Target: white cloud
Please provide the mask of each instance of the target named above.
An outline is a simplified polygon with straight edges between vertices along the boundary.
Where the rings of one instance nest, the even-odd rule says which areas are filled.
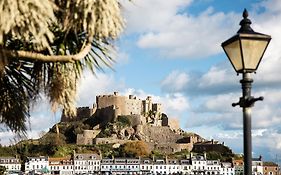
[[[221,42],[227,38],[225,37],[232,35],[231,31],[235,25],[238,26],[238,16],[242,16],[232,13],[227,14],[220,12],[215,12],[212,7],[208,8],[197,16],[194,16],[188,13],[188,9],[192,1],[175,0],[171,1],[152,0],[137,0],[132,3],[126,3],[125,7],[126,11],[125,15],[128,22],[128,30],[133,31],[140,34],[137,44],[139,47],[147,49],[156,49],[164,57],[168,57],[172,58],[177,57],[185,58],[204,57],[216,54],[222,51],[220,47]]]
[[[79,84],[78,93],[79,100],[78,101],[78,105],[81,106],[91,106],[95,101],[95,99],[96,95],[103,94],[111,93],[114,91],[119,91],[125,87],[123,80],[115,80],[115,78],[113,74],[108,73],[97,73],[96,77],[90,71],[86,71],[83,76]]]
[[[170,0],[166,1],[160,0],[135,0],[131,1],[123,0],[121,2],[124,8],[124,11],[127,22],[127,30],[130,32],[137,32],[142,33],[148,31],[146,30],[153,31],[158,31],[160,27],[161,28],[166,28],[168,23],[174,18],[174,13],[175,15],[178,11],[178,10],[184,7],[189,5],[192,1],[193,0]]]
[[[124,52],[118,52],[118,56],[117,54],[115,62],[116,60],[117,64],[121,65],[128,64],[130,57],[128,53]]]
[[[162,88],[163,88],[167,91],[172,92],[179,92],[183,90],[187,85],[188,82],[189,84],[189,75],[183,72],[176,71],[172,71],[162,82],[161,84]]]
[[[226,84],[232,84],[234,79],[229,77],[234,77],[235,74],[230,74],[228,70],[230,70],[221,67],[213,66],[210,70],[201,77],[200,82],[198,86],[202,88],[214,86],[214,85],[217,86],[219,85],[222,86]]]

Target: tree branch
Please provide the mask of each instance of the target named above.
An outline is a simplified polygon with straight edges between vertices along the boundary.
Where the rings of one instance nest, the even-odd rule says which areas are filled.
[[[18,58],[21,59],[30,61],[34,61],[53,62],[72,62],[80,60],[84,58],[90,51],[92,46],[91,47],[91,43],[88,43],[79,53],[72,55],[44,55],[44,54],[27,51],[19,50],[8,50],[1,48],[0,53],[6,57]]]

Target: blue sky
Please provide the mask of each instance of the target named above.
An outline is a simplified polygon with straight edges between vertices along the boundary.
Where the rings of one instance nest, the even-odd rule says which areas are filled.
[[[281,52],[281,1],[275,0],[183,0],[134,0],[130,2],[121,0],[126,21],[126,27],[122,35],[116,43],[116,62],[114,66],[115,72],[106,68],[104,73],[99,71],[96,78],[87,71],[80,83],[78,106],[91,106],[95,101],[95,94],[109,94],[116,90],[124,95],[133,94],[141,98],[151,95],[154,100],[163,104],[165,113],[179,121],[183,130],[195,132],[208,139],[215,139],[225,143],[237,153],[242,153],[242,113],[240,107],[232,108],[230,103],[237,102],[241,94],[241,88],[239,82],[240,76],[237,76],[222,50],[220,44],[237,32],[244,8],[249,11],[249,17],[252,21],[252,28],[258,32],[269,34],[273,38],[254,78],[253,88],[252,92],[254,96],[264,95],[265,101],[256,103],[253,109],[252,125],[253,129],[253,157],[261,155],[267,160],[275,160],[276,156],[281,157],[281,80],[280,76]],[[60,113],[53,114],[47,113],[49,106],[43,101],[34,108],[30,122],[30,128],[29,137],[38,137],[38,133],[48,130],[60,117]],[[13,137],[12,133],[1,132],[0,137],[3,141]]]

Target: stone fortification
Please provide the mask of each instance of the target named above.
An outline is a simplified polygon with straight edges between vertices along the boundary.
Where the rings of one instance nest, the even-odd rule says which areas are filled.
[[[178,130],[180,128],[179,123],[179,121],[177,119],[173,118],[169,118],[168,123],[169,127],[174,130]]]
[[[64,115],[64,111],[63,113],[62,111],[61,122],[66,122],[77,121],[87,118],[91,117],[96,111],[96,107],[97,106],[93,105],[93,108],[87,107],[77,107],[76,110],[76,115],[75,117],[71,117]]]
[[[172,131],[169,127],[161,126],[142,125],[138,125],[136,128],[136,135],[138,135],[141,140],[148,142],[152,142],[157,144],[162,143],[176,143],[177,141],[178,140],[182,138],[182,136]]]
[[[81,145],[92,145],[93,143],[93,138],[94,138],[102,131],[100,130],[85,130],[84,129],[83,134],[78,134],[77,137],[76,144]]]
[[[180,143],[182,144],[176,143],[163,143],[159,144],[155,144],[153,148],[153,150],[157,150],[163,153],[169,154],[172,153],[179,152],[183,150],[186,150],[191,151],[193,148],[193,144],[191,143]]]
[[[115,110],[117,116],[122,115],[129,115],[136,114],[140,115],[142,111],[141,105],[142,101],[134,96],[133,95],[129,95],[129,97],[123,96],[118,96],[120,95],[116,92],[115,91],[113,95],[100,95],[96,97],[97,109],[100,110],[107,108],[112,106]]]
[[[96,104],[93,108],[87,107],[83,107],[77,108],[77,116],[71,121],[79,121],[79,120],[92,117],[96,127],[92,128],[92,130],[84,130],[82,134],[77,134],[76,143],[79,145],[102,144],[123,144],[132,140],[141,140],[147,142],[150,146],[151,150],[159,150],[163,152],[170,153],[183,150],[184,149],[191,150],[194,143],[198,141],[196,137],[191,136],[185,139],[182,133],[176,120],[170,120],[166,114],[162,113],[162,105],[158,103],[153,103],[152,97],[148,96],[146,99],[142,100],[132,95],[124,96],[119,95],[117,91],[112,94],[108,95],[100,95],[96,96]],[[96,138],[101,131],[99,130],[106,126],[109,122],[113,126],[111,135],[108,135],[108,138]],[[117,125],[118,121],[120,126],[120,117],[126,117],[130,122],[130,126],[126,126],[125,128],[118,129]],[[68,117],[62,115],[61,121],[66,122],[71,120]]]
[[[146,121],[146,123],[150,123],[157,126],[162,126],[161,116],[162,112],[162,108],[161,104],[157,103],[152,103],[152,99],[149,95],[145,100],[141,100],[136,97],[132,95],[126,96],[120,96],[117,91],[110,95],[100,95],[96,97],[97,111],[97,116],[102,116],[103,120],[107,122],[116,121],[117,117],[120,116],[126,116],[133,115],[141,117],[144,117],[139,119],[141,121]]]

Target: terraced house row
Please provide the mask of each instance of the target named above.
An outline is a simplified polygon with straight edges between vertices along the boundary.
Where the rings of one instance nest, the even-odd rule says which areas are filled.
[[[38,157],[29,157],[25,163],[25,174],[58,174],[62,175],[81,174],[103,174],[107,175],[112,174],[188,174],[193,175],[197,174],[216,175],[238,175],[243,174],[243,161],[223,162],[219,160],[207,160],[205,156],[192,156],[188,159],[167,159],[169,158],[161,159],[137,158],[116,158],[110,159],[101,157],[97,154],[74,154],[74,157],[54,158],[42,156]],[[264,162],[260,159],[253,159],[253,173],[259,175],[277,175],[279,171],[278,165],[274,163],[271,164]],[[0,160],[0,165],[5,166],[9,174],[21,172],[20,160],[16,158],[2,158]]]

